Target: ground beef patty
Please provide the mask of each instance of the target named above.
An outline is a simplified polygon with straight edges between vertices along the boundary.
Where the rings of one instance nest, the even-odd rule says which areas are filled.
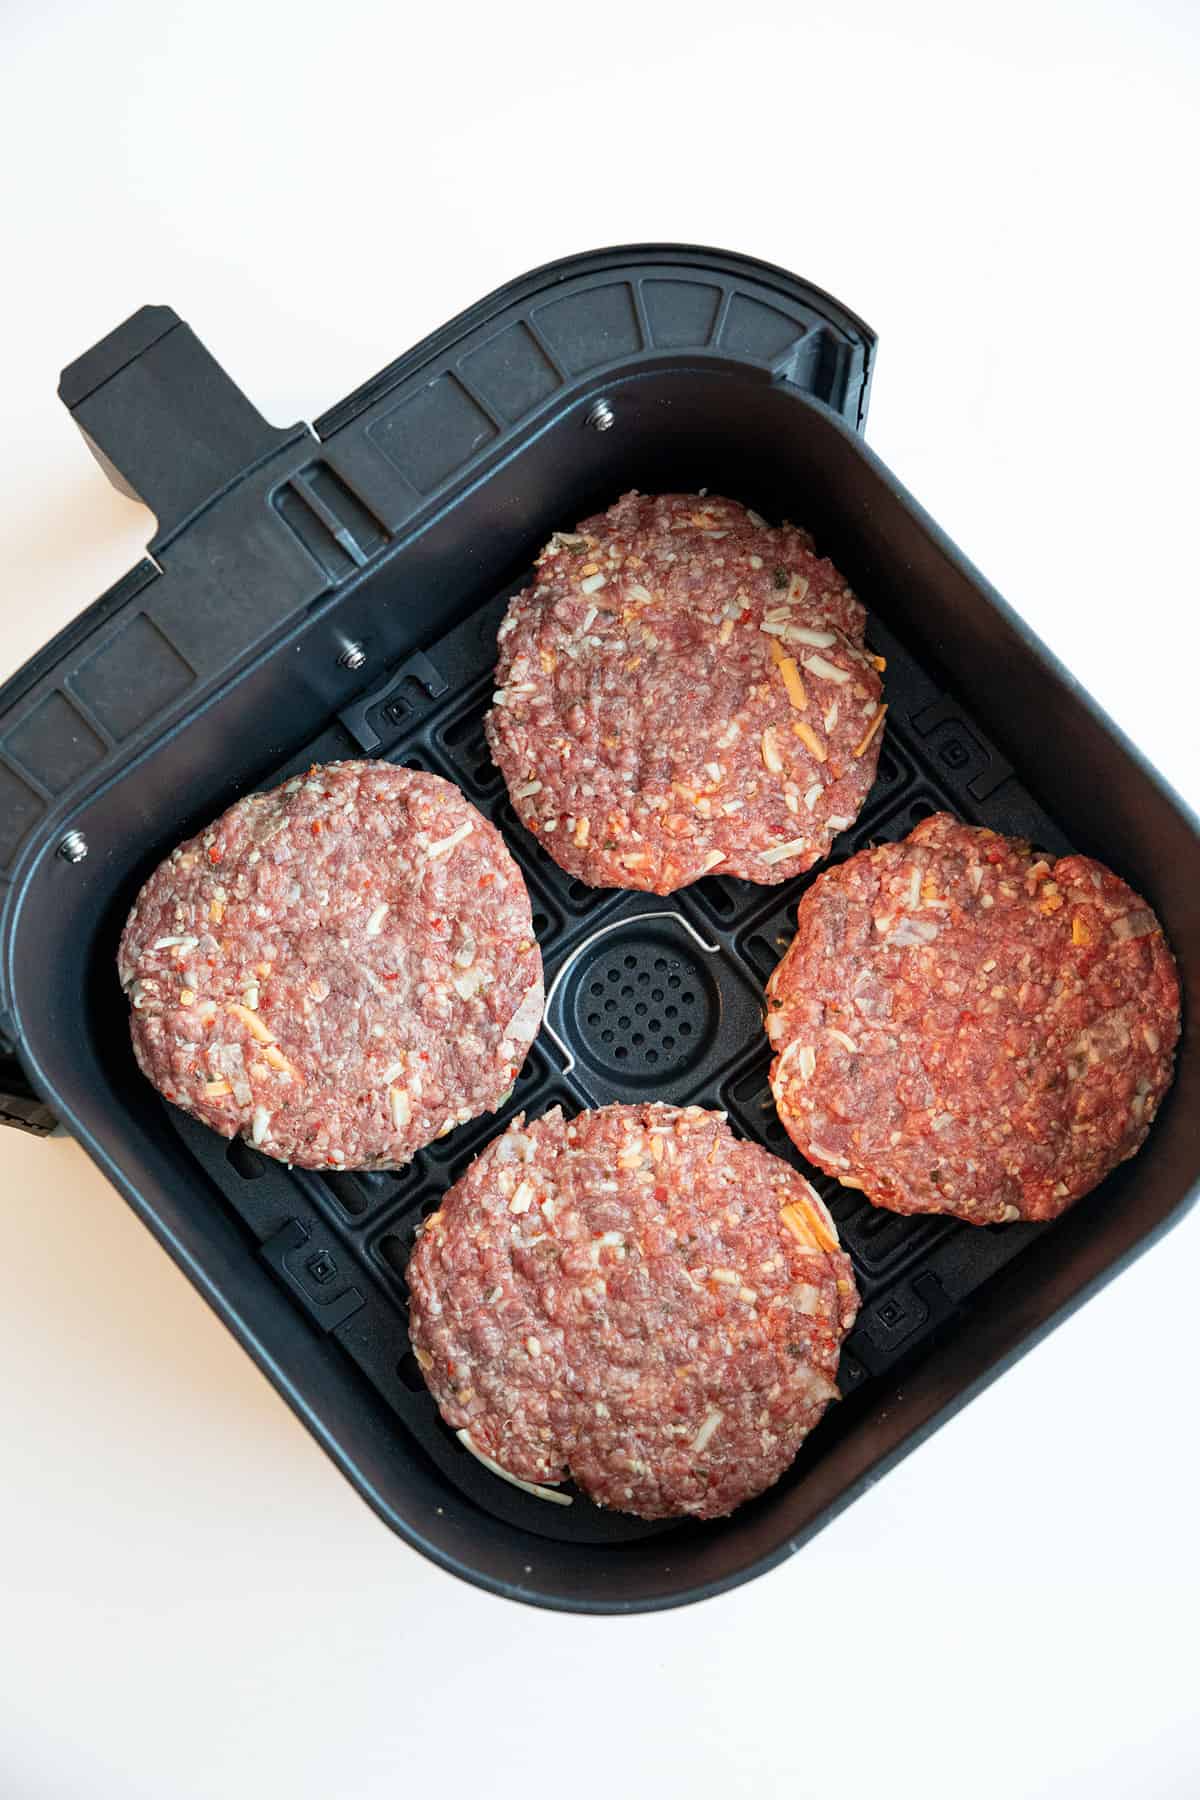
[[[483,1152],[425,1225],[408,1268],[412,1346],[444,1416],[476,1452],[519,1480],[541,1484],[573,1478],[597,1503],[648,1518],[722,1515],[777,1481],[832,1398],[841,1340],[855,1318],[859,1298],[832,1221],[811,1187],[788,1164],[732,1136],[723,1114],[647,1104],[610,1106],[566,1122],[557,1108],[527,1128],[518,1120]]]
[[[177,848],[143,887],[127,922],[119,952],[119,974],[132,1004],[132,1039],[140,1068],[165,1096],[227,1137],[240,1133],[268,1154],[306,1167],[397,1168],[421,1146],[500,1101],[511,1086],[542,1017],[542,971],[525,884],[498,834],[452,784],[435,776],[368,760],[312,768],[274,791],[241,799],[207,831]]]
[[[591,884],[671,893],[713,870],[766,884],[784,881],[825,857],[835,834],[852,823],[874,779],[883,713],[878,666],[863,647],[864,611],[830,561],[816,557],[809,535],[788,525],[774,530],[737,502],[686,495],[646,497],[633,492],[571,534],[557,533],[538,560],[536,584],[515,598],[501,627],[497,688],[486,734],[521,820],[566,871]]]
[[[769,1077],[780,1117],[804,1156],[880,1205],[902,1213],[946,1212],[975,1223],[1054,1218],[1140,1147],[1170,1080],[1179,1023],[1179,989],[1174,963],[1155,916],[1130,888],[1101,864],[1079,855],[1049,861],[1022,844],[940,814],[925,820],[903,841],[863,852],[818,878],[799,903],[796,938],[768,984],[768,1033],[777,1053]]]

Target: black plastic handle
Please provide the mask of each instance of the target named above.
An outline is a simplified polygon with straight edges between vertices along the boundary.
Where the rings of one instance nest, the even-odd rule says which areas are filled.
[[[62,371],[58,392],[113,486],[145,503],[155,513],[159,527],[151,548],[159,547],[217,493],[296,435],[296,428],[271,427],[170,306],[146,305]]]

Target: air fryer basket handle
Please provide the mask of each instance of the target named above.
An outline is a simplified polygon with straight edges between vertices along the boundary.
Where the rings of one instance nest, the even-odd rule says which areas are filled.
[[[206,502],[254,464],[295,436],[295,428],[283,430],[270,426],[171,307],[146,305],[65,369],[57,391],[114,487],[144,502],[157,516],[158,531],[152,548],[165,542]]]

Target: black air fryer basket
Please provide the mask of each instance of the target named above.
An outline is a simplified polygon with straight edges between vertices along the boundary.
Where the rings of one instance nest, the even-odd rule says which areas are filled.
[[[708,1596],[771,1567],[1183,1212],[1200,1165],[1200,1054],[1185,1033],[1176,1083],[1142,1152],[1056,1224],[982,1228],[879,1211],[807,1168],[835,1215],[865,1302],[840,1364],[843,1395],[778,1486],[724,1522],[650,1524],[576,1504],[553,1507],[492,1477],[441,1423],[407,1346],[404,1271],[416,1224],[510,1114],[652,1098],[724,1108],[736,1130],[797,1161],[769,1102],[760,999],[808,877],[774,889],[713,877],[669,899],[585,887],[562,874],[516,821],[482,738],[498,621],[545,538],[628,491],[712,489],[808,527],[870,608],[869,644],[887,657],[888,723],[877,781],[857,825],[835,843],[836,860],[945,808],[1058,853],[1074,848],[1102,857],[1156,906],[1190,986],[1200,970],[1198,826],[1182,804],[862,443],[875,337],[835,300],[777,268],[724,252],[652,245],[579,256],[541,270],[483,300],[308,427],[270,428],[169,308],[147,306],[64,372],[60,393],[109,476],[151,506],[160,527],[146,558],[32,660],[0,693],[0,1108],[10,1123],[45,1132],[58,1119],[77,1136],[370,1503],[398,1533],[448,1569],[510,1597],[582,1612],[633,1612]],[[118,933],[137,888],[167,851],[242,794],[319,760],[377,755],[449,777],[500,827],[527,877],[550,990],[546,1021],[504,1112],[455,1130],[396,1175],[292,1171],[207,1131],[162,1101],[135,1070],[114,962]]]

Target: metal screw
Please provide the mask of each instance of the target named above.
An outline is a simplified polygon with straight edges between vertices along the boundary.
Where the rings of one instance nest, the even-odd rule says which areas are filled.
[[[587,415],[586,422],[595,430],[601,432],[609,430],[615,422],[615,417],[611,406],[606,400],[602,399],[594,403]]]
[[[338,663],[353,673],[364,668],[367,658],[361,643],[353,642],[347,645],[338,658]]]
[[[88,853],[88,846],[83,833],[78,830],[71,830],[63,837],[58,846],[58,854],[71,864],[77,864],[83,861]]]

